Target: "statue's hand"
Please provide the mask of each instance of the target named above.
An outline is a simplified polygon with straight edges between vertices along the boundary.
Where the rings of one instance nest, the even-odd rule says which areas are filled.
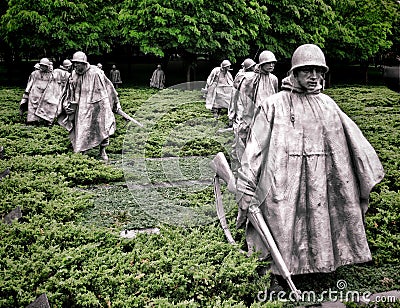
[[[71,102],[65,106],[64,105],[64,109],[67,115],[69,115],[74,114],[75,110],[74,105],[76,105],[76,103],[75,102]]]
[[[251,195],[243,194],[243,195],[239,201],[238,214],[236,222],[236,227],[239,228],[240,228],[246,223],[247,219],[247,215],[251,200],[252,200],[252,196]]]
[[[24,112],[24,108],[23,110],[22,106],[20,106],[19,111],[19,116],[22,117],[23,117]]]
[[[26,106],[28,103],[28,98],[25,97],[21,99],[19,107],[19,113],[20,117],[22,117],[24,113],[24,112],[27,108],[27,106]]]

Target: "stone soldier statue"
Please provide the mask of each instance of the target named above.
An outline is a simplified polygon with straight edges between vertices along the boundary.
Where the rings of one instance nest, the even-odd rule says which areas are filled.
[[[275,55],[271,51],[265,50],[260,53],[259,58],[259,63],[258,63],[255,71],[257,72],[252,79],[246,80],[244,86],[246,89],[247,95],[253,100],[256,107],[264,100],[269,96],[278,92],[278,78],[272,73],[275,67],[277,61]]]
[[[236,174],[237,169],[240,164],[240,159],[243,153],[247,136],[248,128],[252,120],[253,116],[254,103],[247,93],[244,85],[246,80],[254,80],[256,63],[253,59],[247,58],[242,64],[242,68],[236,75],[234,80],[230,106],[228,114],[229,119],[232,123],[234,134],[234,141],[232,147],[232,159],[231,163],[234,174]]]
[[[246,75],[249,79],[249,72],[251,77],[253,76],[256,65],[255,61],[247,57],[242,63],[242,67],[235,76],[233,82],[233,86],[230,104],[228,110],[228,118],[233,121],[242,107],[240,102],[239,95],[240,89],[243,91],[242,83]]]
[[[64,91],[71,73],[72,67],[72,63],[69,59],[65,59],[62,64],[57,68],[53,70],[53,76],[55,80],[56,84],[55,91],[55,96],[58,97],[57,117],[61,112],[62,110],[61,101],[61,96]]]
[[[26,120],[27,124],[38,124],[44,120],[46,123],[51,124],[56,117],[57,113],[59,99],[56,82],[51,68],[51,61],[47,58],[42,58],[39,63],[39,70],[35,70],[31,73],[20,104],[20,114],[22,118],[24,111],[27,111],[27,118]]]
[[[276,93],[278,90],[278,78],[271,73],[274,69],[277,61],[275,56],[271,51],[265,50],[259,54],[259,62],[254,70],[255,74],[248,75],[242,80],[241,89],[241,99],[247,103],[243,105],[243,120],[238,128],[238,134],[242,137],[240,137],[244,144],[248,134],[255,110],[260,104],[264,100],[271,95]],[[241,148],[239,152],[243,152]]]
[[[247,212],[250,206],[259,208],[276,242],[289,271],[293,274],[301,274],[333,271],[339,266],[370,261],[371,253],[368,246],[364,225],[364,216],[367,210],[370,191],[384,176],[383,168],[375,151],[357,126],[338,106],[329,96],[321,93],[323,76],[328,70],[323,52],[317,45],[305,44],[296,49],[292,57],[292,64],[288,77],[283,80],[281,91],[263,100],[256,111],[238,173],[237,185],[239,206],[237,222],[238,227],[246,225],[246,239],[250,252],[261,251],[261,257],[268,257],[268,250],[251,224],[247,224]],[[275,274],[280,274],[273,262],[271,270]]]
[[[116,65],[112,65],[112,68],[110,72],[110,79],[113,84],[115,89],[117,89],[122,83],[121,75],[119,70],[116,67]]]
[[[59,118],[59,123],[69,131],[69,136],[73,146],[74,152],[84,152],[95,147],[100,146],[100,155],[103,160],[109,160],[105,150],[106,146],[109,145],[109,137],[114,134],[116,127],[116,123],[113,111],[117,113],[121,108],[116,91],[111,82],[100,69],[96,66],[88,64],[86,53],[79,51],[73,54],[74,69],[71,74],[67,87],[63,95],[62,101],[63,111]]]
[[[216,67],[212,70],[207,79],[206,84],[204,91],[206,92],[206,108],[212,111],[216,118],[218,118],[220,113],[221,109],[228,109],[231,99],[232,90],[233,84],[233,78],[230,72],[231,68],[230,69],[231,64],[229,60],[223,60],[218,68]]]
[[[157,65],[157,67],[155,71],[152,74],[150,81],[150,87],[156,88],[159,89],[164,89],[165,85],[165,74],[161,67],[161,65]]]

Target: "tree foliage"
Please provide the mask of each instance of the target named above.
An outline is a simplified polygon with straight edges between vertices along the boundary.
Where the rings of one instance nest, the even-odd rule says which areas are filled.
[[[304,1],[290,0],[277,1],[269,0],[263,0],[262,2],[267,8],[271,23],[271,27],[266,38],[265,44],[267,48],[280,56],[287,57],[291,57],[292,53],[299,45],[307,43],[313,43],[318,45],[323,48],[327,37],[329,35],[328,30],[335,18],[335,13],[330,5],[323,0],[318,1],[312,0],[302,0]]]
[[[127,43],[139,46],[141,51],[163,57],[166,53],[209,54],[232,59],[239,56],[247,56],[252,44],[262,45],[270,27],[269,19],[266,8],[255,1],[239,0],[224,2],[209,0],[186,0],[180,1],[158,0],[139,0],[135,3],[125,0],[122,5],[122,9],[120,13],[120,20],[122,28],[122,33]]]
[[[102,53],[112,51],[113,39],[117,37],[117,8],[114,1],[95,0],[91,1],[77,0],[72,1],[60,0],[39,0],[35,1],[23,0],[9,0],[7,10],[1,18],[1,34],[7,44],[22,55],[32,56],[55,55],[61,55],[79,50],[94,53]]]
[[[392,28],[392,33],[389,37],[389,39],[393,42],[393,46],[391,49],[395,54],[400,55],[400,2],[396,0],[391,0],[388,4],[392,6],[394,11],[394,16],[392,22],[393,27]]]
[[[82,0],[0,0],[7,5],[1,7],[0,32],[1,36],[0,49],[11,48],[17,55],[30,57],[35,56],[68,54],[79,49],[92,54],[102,54],[117,50],[122,43],[139,50],[144,53],[163,57],[173,53],[194,58],[198,55],[207,55],[215,59],[227,58],[234,61],[238,58],[253,56],[258,51],[269,49],[279,57],[289,57],[297,46],[304,43],[315,43],[322,47],[329,57],[356,61],[365,61],[376,55],[386,51],[394,44],[395,49],[399,47],[399,4],[397,0],[304,0],[300,2],[293,0],[274,1],[270,0],[234,0],[230,1],[196,0],[95,0],[90,2]]]
[[[327,40],[327,49],[330,56],[334,58],[345,59],[352,61],[367,61],[379,53],[389,49],[392,45],[392,41],[389,38],[392,33],[393,25],[393,21],[398,20],[398,12],[395,7],[400,5],[392,0],[369,0],[365,1],[351,0],[334,0],[331,4],[335,12],[335,21],[329,30]]]

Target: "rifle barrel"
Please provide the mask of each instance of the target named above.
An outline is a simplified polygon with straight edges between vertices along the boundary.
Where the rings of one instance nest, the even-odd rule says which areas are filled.
[[[123,111],[124,110],[118,109],[117,114],[121,115],[123,118],[127,120],[132,122],[141,127],[143,127],[143,124],[142,124],[136,120],[134,119]]]
[[[258,206],[253,205],[249,207],[248,217],[250,221],[260,235],[264,243],[270,251],[272,257],[282,276],[284,277],[293,293],[294,293],[299,301],[301,292],[296,288],[291,278],[291,274],[288,269],[279,250]]]

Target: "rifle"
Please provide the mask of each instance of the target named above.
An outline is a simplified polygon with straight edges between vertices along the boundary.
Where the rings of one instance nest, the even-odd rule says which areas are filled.
[[[118,109],[116,113],[122,116],[125,120],[130,121],[141,127],[143,127],[143,124],[142,124],[136,120],[134,119],[123,111],[122,109]]]
[[[214,193],[216,200],[216,206],[217,214],[219,218],[222,228],[229,243],[236,244],[229,230],[222,201],[222,198],[220,189],[220,185],[219,181],[220,177],[225,180],[228,185],[228,190],[234,193],[236,190],[235,179],[226,159],[224,155],[220,151],[211,163],[211,167],[215,170],[219,170],[220,172],[216,172],[214,179]],[[218,166],[224,166],[221,168]]]
[[[249,208],[247,217],[261,237],[262,240],[269,250],[270,250],[272,258],[280,273],[284,277],[293,293],[295,294],[297,300],[301,300],[301,293],[295,286],[291,278],[291,274],[288,269],[270,231],[258,206],[252,204]],[[235,178],[223,153],[219,152],[210,163],[211,168],[216,172],[216,178],[222,178],[227,184],[228,191],[235,193],[236,191]],[[227,233],[230,234],[229,230],[225,230],[224,226],[221,221],[222,226],[229,242],[229,239]],[[221,212],[218,208],[218,199],[217,202],[217,213]],[[225,218],[224,214],[223,221]],[[221,217],[219,215],[220,221]],[[226,220],[225,225],[226,227]]]

